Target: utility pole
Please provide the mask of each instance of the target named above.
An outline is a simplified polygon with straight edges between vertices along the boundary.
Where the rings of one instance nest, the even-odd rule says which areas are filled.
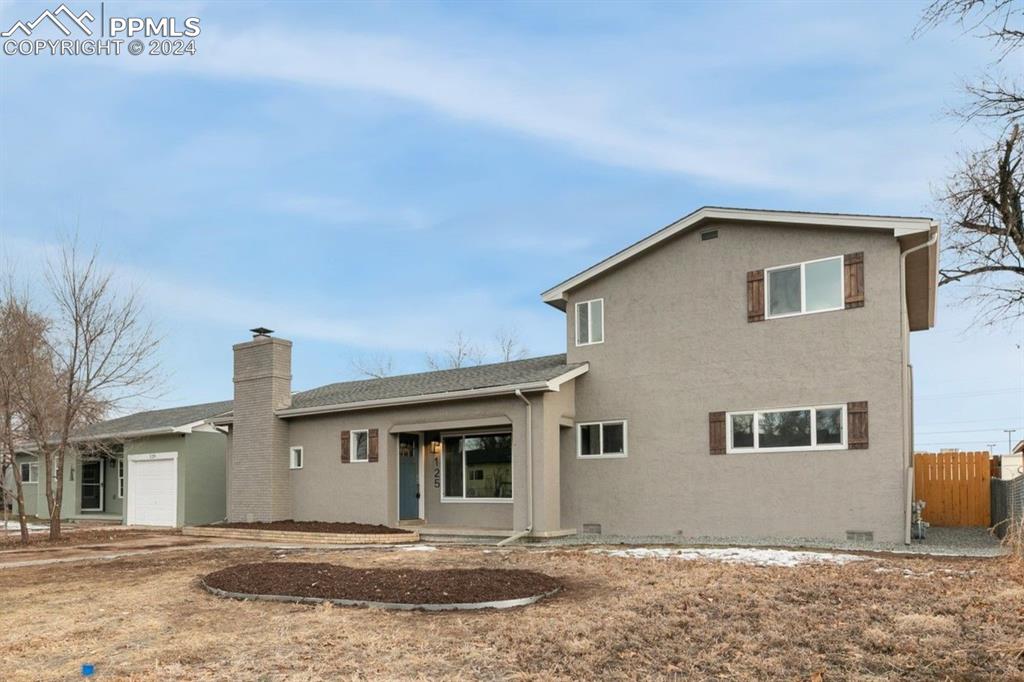
[[[1012,449],[1013,451],[1012,442],[1012,434],[1016,432],[1016,429],[1004,429],[1003,432],[1007,433],[1008,441],[1008,447],[1007,454],[1008,456],[1012,455]]]
[[[994,447],[996,447],[997,443],[988,443],[987,446],[989,448],[990,456],[994,454]]]

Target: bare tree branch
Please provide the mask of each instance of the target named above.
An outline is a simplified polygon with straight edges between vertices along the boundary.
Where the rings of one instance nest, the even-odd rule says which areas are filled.
[[[394,360],[391,355],[383,354],[376,354],[369,357],[365,357],[353,358],[350,362],[352,369],[361,376],[367,378],[381,378],[392,376],[394,372]]]
[[[426,353],[426,365],[433,370],[452,369],[483,364],[485,353],[460,330],[452,338],[447,347],[439,353]]]

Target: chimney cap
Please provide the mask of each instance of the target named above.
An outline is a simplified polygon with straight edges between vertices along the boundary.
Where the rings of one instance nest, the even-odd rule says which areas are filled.
[[[275,331],[264,327],[257,327],[250,330],[253,334],[253,338],[267,337]]]

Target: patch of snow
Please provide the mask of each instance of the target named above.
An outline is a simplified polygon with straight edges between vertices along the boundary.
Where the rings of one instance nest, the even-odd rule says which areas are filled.
[[[10,521],[5,532],[4,530],[2,522],[0,522],[0,532],[14,533],[15,534],[20,533],[20,527],[17,521]],[[48,525],[30,523],[26,525],[29,532],[40,532],[50,530]]]
[[[651,558],[693,560],[705,559],[727,563],[763,566],[777,566],[790,567],[805,564],[843,564],[866,559],[856,555],[821,552],[811,552],[754,548],[646,548],[640,547],[620,550],[591,550],[616,557],[633,558]]]
[[[402,547],[402,551],[419,551],[426,552],[435,551],[438,549],[436,547],[428,545],[424,545],[415,545]]]

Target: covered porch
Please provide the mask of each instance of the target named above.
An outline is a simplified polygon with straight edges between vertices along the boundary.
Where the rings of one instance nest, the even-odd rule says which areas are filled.
[[[504,410],[492,416],[395,423],[388,428],[389,472],[389,523],[402,527],[414,527],[425,540],[496,541],[527,533],[532,537],[554,537],[574,534],[576,530],[561,528],[559,483],[561,429],[571,427],[571,414],[563,414],[572,404],[563,392],[538,392],[527,396],[502,399]]]

